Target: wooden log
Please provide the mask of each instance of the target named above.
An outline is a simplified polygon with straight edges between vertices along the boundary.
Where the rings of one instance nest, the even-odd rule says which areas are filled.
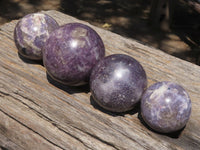
[[[107,149],[125,149],[129,150],[134,149],[151,149],[155,150],[176,149],[200,149],[200,92],[200,67],[169,55],[161,51],[135,41],[96,27],[74,18],[56,11],[43,11],[57,20],[60,25],[72,22],[78,22],[86,24],[90,26],[99,33],[103,40],[106,48],[106,55],[117,53],[121,53],[129,55],[141,62],[148,76],[148,86],[158,81],[173,81],[183,86],[188,92],[192,101],[192,110],[191,117],[186,127],[182,131],[172,134],[159,134],[149,129],[142,121],[137,108],[127,113],[119,114],[111,113],[104,110],[94,103],[91,97],[88,86],[80,87],[70,87],[59,84],[55,82],[46,76],[46,72],[44,67],[36,62],[23,59],[19,57],[13,39],[13,32],[17,19],[0,27],[0,149],[31,149],[35,150],[40,149],[63,149],[94,149],[98,150]]]

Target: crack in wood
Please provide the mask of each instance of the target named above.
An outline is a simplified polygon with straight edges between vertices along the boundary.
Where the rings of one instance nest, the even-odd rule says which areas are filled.
[[[21,125],[33,132],[41,137],[48,142],[57,147],[63,150],[65,150],[65,149],[58,145],[54,143],[50,140],[45,137],[36,131],[26,125],[18,120],[7,113],[0,108],[0,112],[1,112],[10,118],[14,120]]]
[[[19,145],[14,142],[8,137],[7,137],[2,134],[0,134],[0,146],[1,148],[5,148],[9,150],[22,150],[23,148]],[[5,128],[3,125],[2,127]],[[1,129],[1,126],[0,128]]]
[[[103,143],[107,144],[107,145],[112,147],[116,149],[117,150],[121,150],[118,148],[113,144],[106,141],[102,139],[97,136],[93,135],[90,133],[80,129],[74,126],[72,127],[92,137],[102,142]]]
[[[74,138],[80,142],[85,146],[88,148],[92,148],[90,147],[80,139],[77,137],[73,135],[68,132],[67,132],[54,121],[45,115],[36,110],[20,100],[21,99],[18,99],[15,97],[11,95],[10,96],[19,101],[26,106],[36,113],[38,116],[46,120],[52,124],[53,126],[58,127],[56,128],[63,132]],[[94,136],[91,134],[87,132],[85,132],[82,130],[74,126],[70,126],[92,137],[105,144],[109,146],[111,146],[116,149],[118,150],[114,145],[103,140],[95,136]],[[29,98],[28,98],[29,100],[31,99]],[[72,104],[71,106],[73,106]]]
[[[10,94],[7,95],[18,101],[29,108],[30,109],[34,112],[41,118],[47,120],[49,122],[58,129],[68,135],[75,139],[84,145],[86,148],[91,149],[91,147],[86,143],[85,143],[79,138],[68,132],[67,132],[63,129],[61,128],[63,127],[59,127],[59,125],[54,121],[45,115],[36,110],[25,103],[19,99],[14,96]],[[97,138],[94,139],[96,139],[103,143],[107,145],[111,146],[113,145],[106,142],[104,142],[104,141]],[[94,136],[91,136],[92,135],[82,131],[81,129],[77,128],[76,128],[72,126],[74,128],[79,130],[80,131],[81,131],[94,138]],[[31,99],[27,97],[23,97],[22,95],[19,95],[26,99],[32,102],[34,100],[31,100]],[[27,128],[32,130],[30,131],[34,131],[36,134],[37,132],[30,128]],[[19,94],[18,92],[14,92],[15,94]],[[39,134],[42,137],[46,139],[45,137]],[[39,104],[38,106],[40,107]],[[25,126],[27,127],[26,124]],[[22,122],[21,124],[23,124]],[[51,143],[53,143],[52,141]],[[115,148],[114,146],[113,148]]]
[[[31,102],[37,106],[40,107],[40,105],[35,102],[35,101],[28,97],[21,94],[17,91],[14,91],[13,93]],[[21,101],[21,103],[25,104],[26,106],[32,109],[30,106]],[[16,99],[15,95],[14,97],[13,95],[12,97]],[[18,100],[19,100],[19,99],[18,98]]]
[[[9,95],[9,94],[2,91],[0,91],[0,97],[10,96]]]
[[[93,149],[85,143],[80,139],[74,135],[69,133],[70,132],[67,132],[63,129],[61,127],[60,128],[58,124],[52,121],[52,124],[56,127],[61,131],[67,134],[75,139],[81,143],[86,147],[90,149]]]

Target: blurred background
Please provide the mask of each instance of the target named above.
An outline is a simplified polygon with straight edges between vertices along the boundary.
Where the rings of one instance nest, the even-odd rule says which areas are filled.
[[[200,65],[200,5],[199,0],[173,0],[177,2],[173,4],[174,8],[173,14],[170,18],[170,24],[166,9],[169,6],[165,3],[162,4],[162,8],[158,11],[155,11],[157,15],[157,22],[155,25],[149,20],[152,13],[152,3],[160,0],[0,0],[0,25],[15,19],[18,19],[29,13],[37,12],[43,10],[57,10],[82,20],[84,20],[94,25],[119,34],[128,38],[132,38],[150,46],[156,47],[165,52],[172,55],[193,63]],[[154,13],[153,20],[155,15]]]

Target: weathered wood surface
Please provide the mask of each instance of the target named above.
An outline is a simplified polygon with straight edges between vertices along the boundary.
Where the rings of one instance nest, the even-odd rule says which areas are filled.
[[[165,135],[156,133],[148,129],[140,120],[136,109],[128,113],[119,115],[107,112],[102,110],[92,101],[88,87],[74,88],[60,85],[47,78],[44,66],[36,62],[24,60],[19,57],[13,39],[13,30],[17,21],[13,21],[0,27],[0,149],[18,150],[19,149],[33,150],[70,149],[98,149],[102,150],[117,149],[125,149],[129,150],[136,149],[142,150],[143,149],[161,150],[170,149],[200,149],[200,71],[200,67],[190,63],[171,56],[153,48],[146,46],[132,40],[90,25],[95,30],[99,33],[103,40],[106,48],[106,54],[121,53],[127,54],[135,58],[140,61],[146,71],[148,78],[148,86],[157,81],[162,81],[167,80],[174,81],[182,85],[189,92],[192,102],[192,112],[191,117],[187,125],[183,131],[175,134]],[[88,23],[76,19],[56,11],[42,12],[48,14],[57,20],[60,25],[71,22],[81,22],[89,25]]]

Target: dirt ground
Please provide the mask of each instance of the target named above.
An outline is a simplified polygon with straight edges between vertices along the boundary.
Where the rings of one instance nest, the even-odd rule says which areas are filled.
[[[185,3],[184,0],[178,0],[173,18],[173,22],[171,30],[163,30],[156,28],[152,28],[149,24],[149,17],[151,0],[83,0],[0,0],[0,25],[4,23],[8,22],[14,19],[18,19],[29,13],[35,12],[43,10],[48,10],[52,9],[57,10],[80,19],[90,22],[92,24],[119,34],[126,37],[135,39],[145,44],[158,48],[163,51],[172,55],[199,65],[200,49],[200,15]]]

